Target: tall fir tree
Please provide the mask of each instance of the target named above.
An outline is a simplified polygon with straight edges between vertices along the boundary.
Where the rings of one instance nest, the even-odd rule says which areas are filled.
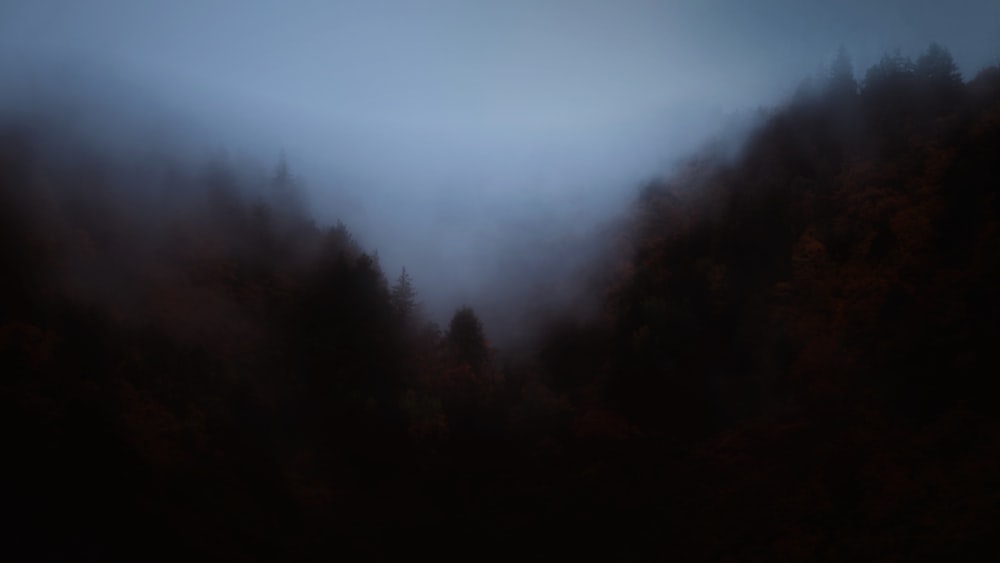
[[[416,300],[416,293],[413,287],[411,277],[403,266],[401,273],[391,291],[391,303],[394,311],[398,318],[406,322],[412,320],[416,312],[417,305]]]

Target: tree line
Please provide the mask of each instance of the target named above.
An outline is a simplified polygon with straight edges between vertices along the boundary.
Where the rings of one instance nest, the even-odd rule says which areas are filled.
[[[1000,68],[991,66],[964,82],[946,48],[933,44],[915,60],[893,52],[856,79],[846,48],[835,57],[826,75],[768,113],[736,157],[707,152],[643,189],[619,230],[594,319],[567,312],[547,318],[529,352],[516,356],[494,349],[471,303],[458,308],[445,328],[428,322],[420,306],[418,284],[404,268],[391,280],[344,223],[323,227],[310,218],[302,184],[283,158],[269,171],[240,167],[222,155],[197,162],[109,154],[57,143],[59,128],[7,118],[0,130],[0,426],[6,451],[1,493],[10,551],[27,560],[175,560],[195,553],[224,560],[400,559],[418,553],[499,560],[524,553],[639,558],[651,555],[685,560],[964,559],[989,550],[1000,492],[992,477],[1000,428],[993,402],[1000,314],[1000,223],[997,193],[1000,146]]]

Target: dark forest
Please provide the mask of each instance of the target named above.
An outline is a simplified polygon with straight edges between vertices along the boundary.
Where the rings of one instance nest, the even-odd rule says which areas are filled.
[[[64,133],[59,113],[6,116],[0,126],[0,400],[2,446],[3,559],[13,561],[319,561],[393,561],[425,556],[438,560],[568,559],[714,561],[970,561],[991,553],[1000,521],[1000,422],[996,396],[1000,351],[1000,67],[990,66],[965,82],[946,48],[933,44],[913,59],[895,52],[856,75],[845,52],[787,102],[765,111],[738,154],[706,146],[671,175],[651,181],[606,235],[607,251],[593,257],[585,287],[596,313],[584,315],[556,307],[537,318],[528,345],[509,350],[494,343],[473,302],[457,308],[449,322],[439,327],[420,309],[419,283],[406,271],[383,271],[377,254],[354,239],[349,215],[334,226],[312,218],[295,170],[282,160],[272,167],[245,165],[223,155],[206,155],[198,164],[139,146],[123,157]]]

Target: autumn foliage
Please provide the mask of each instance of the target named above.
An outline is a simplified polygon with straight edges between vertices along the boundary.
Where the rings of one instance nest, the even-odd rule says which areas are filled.
[[[415,281],[404,269],[393,283],[344,225],[320,226],[309,217],[301,184],[283,160],[270,172],[238,166],[222,155],[195,163],[143,153],[111,156],[62,139],[58,126],[10,118],[0,125],[0,397],[4,454],[0,503],[13,560],[396,560],[426,554],[439,559],[590,556],[621,560],[966,560],[990,550],[1000,507],[995,394],[1000,334],[1000,69],[991,66],[964,83],[946,49],[935,44],[915,60],[891,53],[857,80],[843,49],[827,78],[768,114],[737,156],[706,151],[642,191],[616,235],[616,254],[607,260],[598,316],[582,318],[570,311],[545,318],[529,351],[495,350],[473,307],[461,306],[443,330],[422,316]]]

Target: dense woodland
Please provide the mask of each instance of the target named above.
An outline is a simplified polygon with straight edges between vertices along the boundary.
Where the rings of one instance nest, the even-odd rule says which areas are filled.
[[[737,157],[707,148],[675,174],[646,186],[617,231],[611,255],[594,259],[606,283],[592,298],[602,303],[598,316],[549,315],[530,351],[512,356],[497,351],[471,303],[458,309],[446,327],[427,322],[408,273],[383,272],[377,256],[354,241],[347,225],[320,226],[310,219],[298,179],[283,162],[267,172],[220,155],[195,165],[151,150],[111,156],[60,134],[59,118],[6,118],[0,127],[0,386],[4,552],[14,560],[348,560],[560,558],[794,561],[974,560],[991,552],[1000,520],[1000,433],[995,382],[1000,365],[1000,67],[989,67],[965,83],[946,49],[934,44],[914,60],[895,53],[856,77],[845,52],[787,103],[769,111]]]

